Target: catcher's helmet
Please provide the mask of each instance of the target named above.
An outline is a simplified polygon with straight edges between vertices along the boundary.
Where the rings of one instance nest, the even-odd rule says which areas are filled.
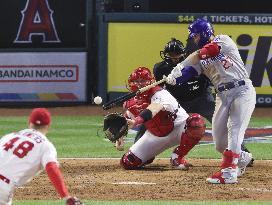
[[[131,73],[128,79],[128,86],[130,91],[133,92],[134,92],[141,88],[150,84],[154,81],[154,77],[151,72],[147,67],[138,67]]]
[[[168,64],[175,66],[175,65],[183,60],[184,60],[185,56],[185,50],[184,46],[182,42],[174,38],[171,38],[171,39],[165,46],[163,51],[160,51],[160,55],[163,60]],[[173,58],[177,59],[176,61],[172,60]],[[172,55],[175,55],[175,57],[170,56]]]
[[[206,44],[209,42],[211,36],[214,35],[214,30],[211,24],[207,21],[204,19],[200,18],[196,20],[191,24],[190,24],[188,28],[189,34],[188,38],[191,39],[195,36],[195,35],[200,34],[200,40],[198,43],[198,47],[201,48]]]

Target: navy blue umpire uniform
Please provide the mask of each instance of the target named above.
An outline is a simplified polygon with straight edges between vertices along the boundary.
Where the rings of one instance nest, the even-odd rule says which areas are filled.
[[[174,85],[164,84],[165,88],[174,96],[182,107],[189,113],[196,113],[200,114],[204,117],[211,123],[215,107],[214,97],[212,93],[211,84],[208,78],[203,75],[191,78],[188,82],[181,85]],[[163,61],[155,64],[153,70],[156,81],[161,80],[164,76],[168,76],[176,65],[182,61],[188,55],[188,51],[184,47],[181,41],[174,38],[172,38],[166,45],[163,51],[160,52]],[[190,51],[194,51],[190,45]]]

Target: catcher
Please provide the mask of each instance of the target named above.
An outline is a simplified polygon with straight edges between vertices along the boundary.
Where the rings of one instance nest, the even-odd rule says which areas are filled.
[[[114,142],[127,133],[128,128],[132,128],[144,124],[146,128],[146,130],[142,137],[134,144],[130,148],[128,152],[124,154],[120,161],[121,166],[126,169],[136,169],[150,163],[154,160],[155,156],[161,153],[165,150],[176,145],[178,145],[173,152],[170,161],[171,165],[175,168],[187,171],[190,165],[184,158],[187,153],[199,142],[203,135],[205,130],[205,123],[203,117],[198,114],[193,114],[189,116],[184,109],[180,106],[176,100],[168,91],[163,89],[159,86],[155,86],[149,90],[140,94],[124,103],[124,107],[126,111],[123,117],[119,114],[111,114],[105,118],[104,125],[104,130],[109,139]],[[137,91],[137,90],[154,82],[154,78],[149,69],[145,67],[139,67],[130,74],[128,81],[128,86],[131,92]],[[118,116],[115,125],[115,127],[118,123],[118,128],[111,126],[109,122],[115,120],[107,120],[113,118],[113,116]]]

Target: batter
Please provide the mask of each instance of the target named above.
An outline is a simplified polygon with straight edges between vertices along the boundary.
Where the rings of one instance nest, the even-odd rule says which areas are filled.
[[[246,166],[252,160],[252,154],[247,152],[241,151],[241,145],[243,141],[245,131],[249,122],[256,103],[256,93],[239,53],[237,46],[229,36],[225,35],[214,35],[214,29],[210,23],[203,19],[198,19],[188,26],[189,32],[189,37],[197,44],[200,49],[187,57],[183,62],[179,63],[167,77],[167,83],[174,85],[185,83],[190,77],[204,74],[210,79],[216,90],[216,106],[212,121],[212,132],[217,150],[223,154],[221,170],[207,179],[208,183],[237,183],[237,177],[243,174]]]

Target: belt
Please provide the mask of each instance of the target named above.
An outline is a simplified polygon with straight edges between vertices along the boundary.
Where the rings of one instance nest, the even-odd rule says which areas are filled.
[[[4,176],[0,174],[0,180],[1,180],[8,184],[10,183],[10,180]]]
[[[219,85],[217,89],[219,92],[220,92],[232,89],[232,88],[240,86],[245,85],[245,81],[243,80],[239,80],[241,81],[231,82]]]

